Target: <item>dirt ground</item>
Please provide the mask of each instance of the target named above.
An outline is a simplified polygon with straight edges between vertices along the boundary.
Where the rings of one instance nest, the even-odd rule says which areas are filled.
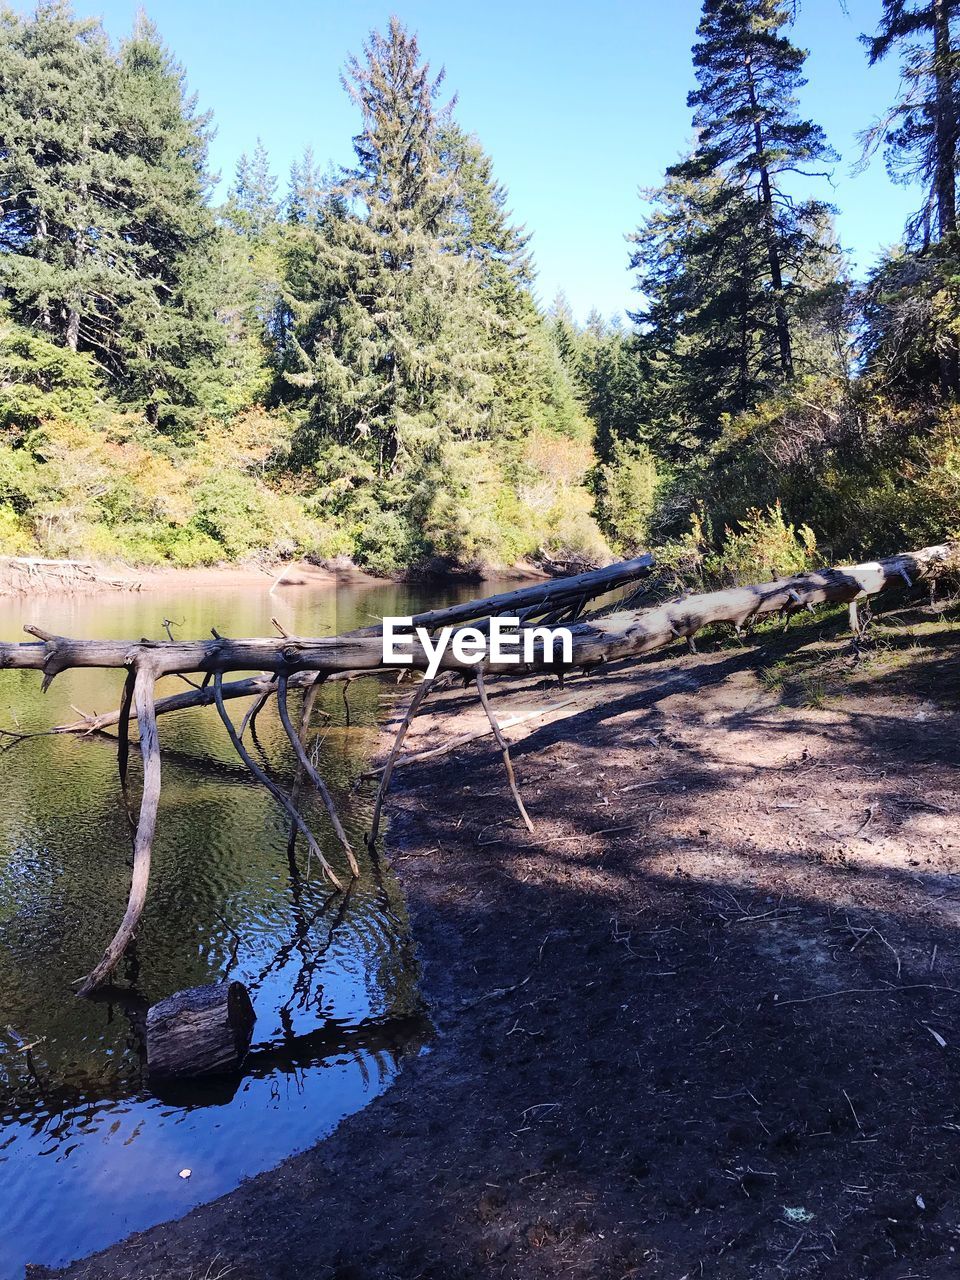
[[[431,1051],[408,1063],[395,1086],[324,1142],[216,1202],[68,1269],[67,1276],[352,1280],[479,1277],[725,1278],[808,1277],[912,1280],[960,1274],[960,843],[958,779],[960,708],[956,619],[929,611],[890,618],[858,660],[836,617],[742,648],[729,644],[548,686],[492,684],[493,702],[502,718],[551,705],[552,714],[512,729],[517,775],[537,830],[529,836],[514,813],[501,764],[487,737],[435,762],[399,770],[388,843],[408,894],[423,971],[422,989],[439,1031]],[[415,748],[480,723],[469,695],[440,694],[410,740]]]

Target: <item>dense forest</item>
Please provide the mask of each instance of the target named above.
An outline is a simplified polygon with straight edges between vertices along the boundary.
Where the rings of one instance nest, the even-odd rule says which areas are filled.
[[[412,33],[395,18],[346,64],[343,82],[358,114],[354,167],[334,171],[308,150],[282,183],[259,141],[240,159],[224,202],[215,205],[207,154],[211,123],[188,93],[185,76],[146,17],[120,46],[57,0],[26,16],[4,10],[0,25],[0,552],[191,566],[247,557],[349,559],[373,571],[594,563],[654,542],[680,570],[704,577],[802,567],[820,557],[870,554],[942,538],[960,528],[960,260],[956,199],[960,103],[959,0],[883,0],[878,29],[863,36],[865,58],[899,60],[902,93],[878,122],[864,121],[863,154],[923,194],[900,244],[863,281],[850,278],[825,194],[837,157],[821,127],[798,110],[806,53],[792,42],[789,0],[705,0],[693,47],[692,150],[666,171],[623,260],[635,279],[638,309],[623,321],[575,320],[561,297],[546,312],[538,305],[529,233],[515,222],[491,158],[455,112]]]

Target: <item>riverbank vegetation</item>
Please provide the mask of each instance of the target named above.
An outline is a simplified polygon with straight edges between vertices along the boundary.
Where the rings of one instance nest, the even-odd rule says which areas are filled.
[[[629,321],[575,320],[561,298],[545,311],[536,299],[532,247],[480,142],[458,118],[410,32],[395,18],[347,65],[343,81],[359,115],[353,168],[334,172],[307,151],[281,186],[259,142],[240,160],[225,200],[216,204],[206,154],[211,122],[188,95],[184,74],[145,17],[119,46],[58,1],[0,23],[0,552],[194,565],[254,557],[348,558],[380,574],[426,566],[472,568],[533,559],[547,566],[589,564],[658,543],[662,559],[693,580],[738,579],[942,540],[960,527],[960,261],[955,194],[960,112],[955,0],[884,0],[880,27],[864,40],[869,60],[901,59],[903,95],[864,136],[864,162],[881,150],[893,179],[916,183],[924,201],[896,246],[862,282],[851,278],[833,226],[827,175],[840,161],[820,127],[797,109],[806,55],[790,39],[791,6],[780,0],[706,0],[693,51],[695,148],[667,171],[630,246],[639,303]]]

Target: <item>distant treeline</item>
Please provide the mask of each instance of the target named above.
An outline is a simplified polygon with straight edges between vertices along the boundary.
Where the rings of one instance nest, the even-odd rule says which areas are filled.
[[[382,573],[423,565],[503,565],[525,557],[569,566],[656,541],[690,575],[802,567],[821,551],[850,555],[943,536],[960,526],[959,267],[956,203],[960,68],[955,27],[960,0],[884,0],[880,30],[865,39],[867,58],[900,57],[902,96],[876,125],[865,122],[864,158],[882,148],[892,177],[917,183],[925,198],[900,247],[862,283],[850,280],[821,189],[837,158],[817,123],[800,118],[796,102],[806,55],[789,40],[793,5],[780,0],[706,0],[693,52],[695,151],[669,169],[633,242],[638,309],[629,322],[574,321],[561,297],[545,315],[536,305],[529,233],[515,224],[487,153],[456,120],[413,35],[395,19],[345,66],[344,84],[359,113],[353,168],[322,170],[308,149],[281,188],[260,142],[241,158],[224,204],[213,206],[207,152],[210,123],[186,92],[184,76],[145,17],[119,47],[60,2],[0,18],[0,551],[196,564],[253,555],[347,557]]]

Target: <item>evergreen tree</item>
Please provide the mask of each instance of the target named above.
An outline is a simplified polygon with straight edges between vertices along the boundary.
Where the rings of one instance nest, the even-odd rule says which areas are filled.
[[[532,295],[534,272],[529,233],[512,221],[506,188],[494,178],[492,161],[474,136],[467,135],[451,120],[441,132],[442,163],[455,185],[450,211],[453,251],[477,267],[480,288],[492,317],[490,367],[494,390],[496,429],[504,437],[518,439],[539,425],[569,434],[583,433],[584,427],[570,375],[554,347]]]
[[[324,202],[326,185],[315,161],[312,148],[308,146],[304,150],[302,157],[291,165],[286,203],[286,213],[287,221],[294,224],[307,223],[315,224],[319,221]]]
[[[575,318],[566,295],[561,288],[556,295],[547,313],[548,330],[564,365],[576,376],[579,358],[579,333]]]
[[[136,251],[136,277],[118,313],[112,355],[118,370],[118,387],[124,398],[143,406],[151,425],[181,409],[218,407],[223,394],[222,361],[226,334],[217,317],[218,256],[216,223],[206,201],[209,180],[206,165],[209,116],[197,115],[195,100],[187,95],[182,71],[164,47],[153,25],[141,15],[130,38],[120,45],[116,96],[117,150],[121,158],[125,235]]]
[[[436,106],[440,82],[421,61],[416,39],[394,18],[386,35],[372,33],[362,62],[352,58],[343,83],[362,114],[363,129],[354,141],[358,164],[333,189],[320,229],[298,228],[287,273],[297,278],[289,300],[295,323],[285,375],[288,384],[308,393],[313,441],[326,438],[361,452],[383,476],[452,435],[481,435],[489,419],[491,390],[484,366],[488,324],[474,266],[456,253],[450,216],[456,185],[443,168],[439,135],[442,114]]]
[[[93,350],[104,359],[111,308],[133,268],[136,253],[127,242],[110,150],[115,126],[110,107],[115,90],[116,71],[104,33],[96,22],[75,20],[65,2],[42,3],[32,18],[23,18],[7,10],[0,19],[0,279],[19,319],[39,327],[73,350]]]
[[[721,416],[744,411],[769,389],[781,372],[780,349],[767,274],[768,263],[759,202],[749,199],[738,186],[716,173],[701,174],[678,165],[660,190],[653,193],[654,209],[636,236],[631,265],[638,272],[637,287],[646,300],[646,308],[632,316],[641,327],[640,347],[648,361],[648,377],[656,388],[651,414],[658,425],[661,449],[678,460],[719,435]]]
[[[834,158],[820,127],[798,115],[795,93],[805,82],[801,74],[806,53],[792,44],[783,32],[791,14],[784,0],[705,0],[693,57],[699,87],[688,96],[698,134],[698,147],[691,161],[673,171],[678,177],[720,172],[759,204],[759,227],[765,249],[767,286],[772,294],[781,374],[788,379],[794,373],[788,293],[799,288],[797,274],[788,271],[785,241],[796,239],[816,215],[812,202],[799,206],[783,191],[781,179],[785,173],[810,172],[804,166]]]
[[[16,319],[37,325],[71,350],[92,353],[123,399],[145,407],[149,422],[158,423],[162,407],[214,406],[222,396],[216,369],[225,336],[217,319],[217,262],[214,224],[206,203],[206,120],[185,96],[182,73],[166,53],[153,27],[143,18],[115,56],[97,24],[75,20],[65,3],[41,3],[31,19],[5,14],[0,27],[0,271]]]
[[[492,161],[475,136],[466,134],[455,122],[450,121],[441,129],[438,140],[444,169],[454,180],[455,186],[449,214],[454,230],[453,249],[463,256],[479,263],[485,285],[494,295],[504,311],[510,311],[513,299],[533,284],[533,268],[529,232],[511,222],[507,190],[494,178]]]
[[[254,239],[263,239],[274,229],[278,216],[278,206],[276,200],[277,181],[271,170],[269,157],[262,142],[258,137],[252,158],[243,153],[236,166],[234,181],[229,191],[225,211],[226,215],[239,233]]]
[[[618,442],[646,443],[651,439],[654,424],[651,420],[647,364],[637,335],[627,332],[618,319],[607,324],[595,311],[588,316],[581,342],[581,351],[578,365],[585,409],[595,426],[595,449],[601,463],[612,462]]]
[[[960,0],[884,0],[881,20],[875,36],[864,36],[871,66],[897,48],[901,51],[901,95],[884,120],[866,133],[867,150],[881,143],[885,144],[888,169],[895,181],[922,183],[928,193],[923,207],[908,225],[908,236],[925,244],[957,232],[956,178],[960,140],[960,57],[955,28],[960,9]]]

